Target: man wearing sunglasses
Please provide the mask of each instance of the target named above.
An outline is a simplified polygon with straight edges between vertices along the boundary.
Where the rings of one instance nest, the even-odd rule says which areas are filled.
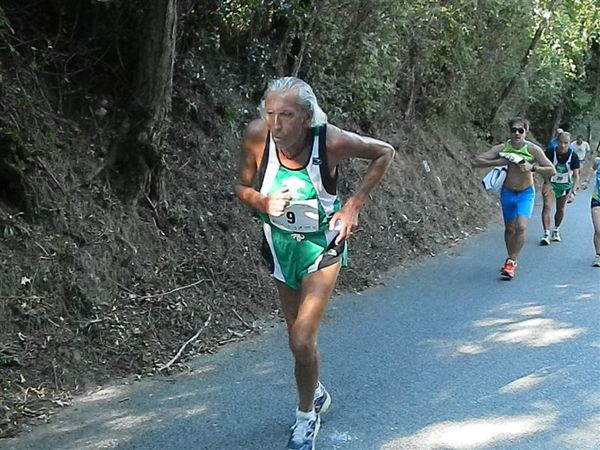
[[[515,275],[518,256],[523,248],[528,221],[533,211],[535,196],[533,173],[538,172],[544,177],[552,177],[555,173],[554,166],[539,146],[525,139],[530,123],[524,118],[516,118],[509,121],[510,135],[510,141],[496,145],[473,160],[472,167],[479,168],[501,166],[507,166],[507,175],[501,191],[500,198],[505,226],[504,238],[507,251],[507,257],[500,271],[501,275],[507,279],[512,279]]]

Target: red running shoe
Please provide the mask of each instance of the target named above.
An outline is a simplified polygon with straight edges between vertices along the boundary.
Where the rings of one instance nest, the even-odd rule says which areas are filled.
[[[500,271],[501,275],[505,277],[505,278],[512,279],[515,275],[515,271],[517,264],[516,262],[509,258],[507,258],[505,262]]]

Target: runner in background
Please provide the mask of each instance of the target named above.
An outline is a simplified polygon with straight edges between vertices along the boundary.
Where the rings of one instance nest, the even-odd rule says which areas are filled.
[[[584,140],[582,135],[578,135],[575,141],[571,142],[570,148],[577,154],[580,162],[580,185],[582,189],[585,189],[592,178],[593,172],[591,168],[594,162],[594,160],[589,143]]]
[[[595,186],[591,201],[591,213],[594,230],[594,235],[593,239],[595,251],[595,258],[593,264],[596,267],[600,267],[600,153],[596,153],[593,164],[593,168],[595,175]],[[600,149],[600,142],[597,148]]]
[[[554,175],[555,171],[553,166],[540,147],[526,140],[526,136],[529,129],[529,122],[522,118],[516,118],[509,121],[510,138],[508,142],[496,145],[489,150],[475,158],[472,162],[472,167],[479,168],[507,165],[508,169],[506,179],[502,188],[500,198],[505,226],[504,238],[507,251],[507,257],[500,270],[500,274],[507,279],[512,279],[515,275],[518,257],[523,247],[528,223],[533,211],[535,196],[533,173],[537,172],[546,178]]]
[[[541,216],[544,233],[540,241],[540,245],[547,246],[551,241],[560,242],[561,238],[559,228],[563,221],[565,214],[565,208],[570,195],[575,193],[579,188],[579,171],[580,163],[576,153],[570,147],[571,137],[568,132],[563,132],[558,135],[558,146],[554,149],[547,149],[545,155],[551,161],[555,168],[556,173],[551,177],[544,177],[544,184],[542,188],[543,204]],[[555,204],[554,226],[550,233],[552,204]]]
[[[594,170],[591,168],[594,163],[594,155],[589,143],[584,140],[582,135],[578,135],[576,139],[571,143],[571,147],[579,159],[579,185],[580,189],[585,189],[594,178]],[[572,196],[570,200],[573,201],[576,196]]]

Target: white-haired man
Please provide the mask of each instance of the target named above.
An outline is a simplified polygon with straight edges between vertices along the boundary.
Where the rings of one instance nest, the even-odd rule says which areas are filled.
[[[319,356],[317,348],[317,335],[321,319],[334,288],[341,266],[346,263],[347,248],[346,243],[357,226],[359,213],[370,193],[380,181],[394,157],[394,148],[386,142],[356,134],[327,124],[327,117],[318,104],[312,88],[305,82],[295,77],[284,77],[272,81],[267,88],[260,106],[261,118],[252,121],[247,127],[242,146],[239,178],[234,190],[241,200],[258,212],[263,222],[263,253],[267,260],[277,287],[284,317],[287,325],[290,348],[295,360],[295,375],[299,400],[296,417],[287,448],[291,450],[312,450],[320,424],[320,416],[329,406],[331,398],[319,381]],[[338,164],[349,158],[360,158],[372,161],[355,193],[342,205],[337,193]]]

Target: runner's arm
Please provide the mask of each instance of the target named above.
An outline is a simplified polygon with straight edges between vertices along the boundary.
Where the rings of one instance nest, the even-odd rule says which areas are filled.
[[[590,181],[593,177],[593,171],[592,167],[594,162],[594,154],[592,151],[591,147],[588,142],[584,159],[581,163],[580,168],[580,183],[581,189],[586,189]]]
[[[500,151],[504,148],[505,144],[499,144],[494,146],[489,150],[481,154],[472,160],[471,164],[473,168],[480,168],[500,166],[504,166],[508,165],[508,160],[499,156]]]
[[[330,230],[339,225],[339,234],[335,243],[339,243],[347,239],[358,224],[358,216],[371,191],[377,186],[390,165],[395,153],[393,146],[386,142],[373,138],[359,135],[328,124],[327,133],[327,153],[328,161],[332,170],[343,160],[355,158],[370,160],[371,162],[357,189],[344,204],[340,210],[333,215],[330,224]]]
[[[581,165],[577,168],[572,170],[573,174],[573,185],[572,192],[574,196],[576,192],[576,191],[580,189],[580,169]]]
[[[538,146],[532,143],[529,147],[530,152],[534,158],[534,162],[532,164],[526,163],[529,167],[526,166],[526,169],[539,173],[543,177],[545,182],[548,182],[549,180],[556,172],[555,168],[553,164],[547,157],[542,149]]]
[[[246,130],[241,147],[238,179],[234,189],[237,196],[240,200],[255,210],[274,216],[280,216],[284,211],[291,197],[287,189],[268,195],[263,195],[254,188],[254,183],[258,168],[264,149],[267,134],[267,130],[266,126],[262,120],[258,119],[250,123]]]
[[[254,189],[253,185],[257,173],[258,165],[258,157],[257,152],[259,145],[261,134],[266,140],[266,127],[258,119],[248,124],[243,139],[240,152],[238,176],[234,189],[236,195],[241,201],[257,211],[266,212],[265,201],[264,196]]]

